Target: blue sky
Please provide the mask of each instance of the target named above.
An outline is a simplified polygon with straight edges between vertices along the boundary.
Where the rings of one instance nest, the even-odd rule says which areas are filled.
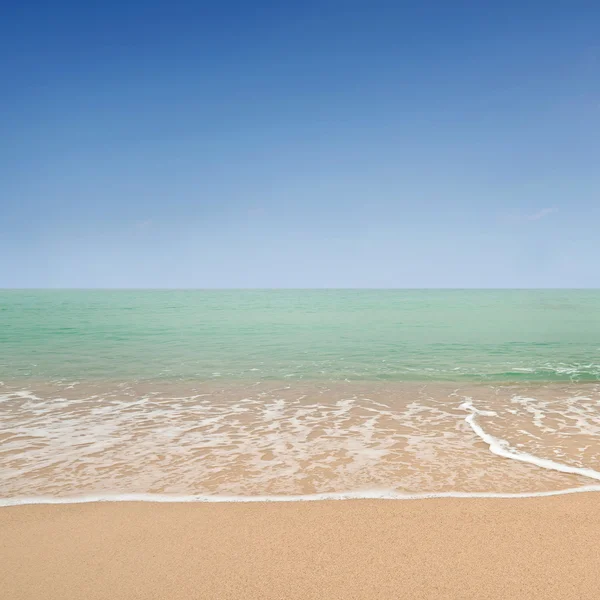
[[[0,213],[0,287],[600,287],[600,43],[598,2],[351,2],[112,2],[4,3],[0,13]]]

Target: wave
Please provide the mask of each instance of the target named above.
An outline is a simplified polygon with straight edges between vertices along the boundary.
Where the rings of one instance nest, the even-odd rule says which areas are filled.
[[[541,468],[565,473],[578,475],[600,481],[600,472],[590,468],[569,466],[549,459],[537,457],[531,454],[519,451],[511,447],[509,443],[505,440],[497,438],[489,434],[476,422],[476,415],[489,416],[493,416],[494,413],[478,410],[473,404],[473,400],[469,397],[465,397],[465,401],[459,406],[464,410],[471,412],[465,420],[477,436],[488,445],[491,452],[499,456],[510,459],[531,464]]]
[[[0,499],[0,507],[28,505],[52,505],[109,502],[184,503],[245,503],[268,502],[327,501],[354,500],[416,500],[439,499],[519,499],[558,496],[567,494],[600,492],[600,485],[592,485],[566,489],[536,492],[501,493],[491,492],[447,492],[407,494],[393,491],[380,490],[303,495],[243,496],[183,495],[153,494],[149,493],[133,494],[105,494],[68,497],[29,497]]]
[[[435,404],[427,405],[414,401],[406,406],[404,411],[400,412],[371,398],[364,398],[355,406],[358,396],[339,400],[326,408],[317,403],[305,405],[300,403],[304,396],[293,394],[288,406],[280,394],[266,399],[260,392],[254,400],[245,398],[227,406],[227,410],[235,414],[252,409],[259,410],[256,421],[261,424],[258,433],[279,439],[283,435],[277,424],[286,423],[294,425],[286,434],[296,436],[291,438],[295,445],[310,450],[314,444],[309,438],[310,428],[315,422],[332,426],[337,425],[353,432],[365,443],[361,448],[351,447],[352,457],[362,460],[367,449],[374,465],[379,465],[381,454],[388,449],[386,445],[373,445],[372,433],[378,418],[388,419],[394,422],[399,420],[404,424],[414,422],[415,427],[422,427],[423,411],[427,411],[432,423],[439,424],[440,419],[453,418],[449,422],[452,430],[460,430],[460,435],[475,449],[471,434],[465,436],[465,422],[479,440],[485,443],[491,454],[508,459],[530,464],[540,469],[581,476],[600,483],[600,472],[584,466],[574,466],[543,458],[517,449],[508,440],[492,435],[486,431],[484,417],[496,417],[497,413],[476,406],[472,397],[456,390],[449,395],[457,399],[451,403],[454,409],[459,408],[467,413],[447,412],[449,407],[440,399],[441,407]],[[0,498],[0,507],[28,504],[64,504],[88,502],[121,501],[146,502],[276,502],[367,499],[402,500],[440,498],[521,498],[551,496],[570,493],[600,491],[600,485],[590,485],[547,491],[517,492],[457,491],[440,492],[436,491],[420,492],[428,486],[421,481],[402,484],[393,489],[393,480],[388,473],[369,482],[347,478],[325,488],[351,491],[318,493],[320,488],[312,488],[317,493],[301,495],[292,493],[298,489],[270,488],[276,495],[260,495],[266,488],[256,489],[257,495],[252,495],[253,488],[217,488],[210,494],[185,493],[191,489],[187,486],[179,490],[172,488],[174,494],[162,493],[106,493],[88,494],[66,488],[62,493],[81,494],[61,497],[44,496],[43,490],[30,489],[29,494],[40,494],[28,496],[26,490],[15,487],[12,497]],[[135,401],[118,401],[108,405],[123,419],[126,426],[136,419],[138,409],[150,402],[149,397],[143,395]],[[208,423],[206,433],[214,434],[213,426],[221,427],[220,422],[224,417],[222,413],[204,415],[205,406],[201,403],[191,402],[196,409],[196,417],[205,419],[194,421],[196,428],[203,423]],[[45,411],[54,407],[54,403],[34,403],[28,409],[48,427],[48,417]],[[41,399],[31,391],[22,390],[6,395],[5,399],[16,398],[27,402]],[[490,476],[494,477],[496,466],[510,465],[510,463],[498,461],[484,450],[482,454],[487,456],[490,468]],[[208,394],[197,394],[189,396],[168,396],[169,406],[176,400],[193,400]],[[534,423],[539,426],[544,415],[534,407],[527,411],[533,413]],[[470,478],[468,489],[493,489]],[[348,423],[349,413],[355,408],[360,412],[358,421],[352,421],[352,428]],[[453,478],[442,489],[465,489]],[[516,395],[510,402],[528,403],[531,398]],[[103,421],[107,415],[99,410],[93,402],[94,414]],[[411,451],[419,451],[414,445],[414,436],[408,435]],[[159,399],[154,398],[158,417],[162,414]],[[81,398],[62,402],[73,402],[78,410]],[[592,399],[576,396],[569,400],[586,400],[592,403]],[[90,428],[89,414],[85,413],[85,427]],[[57,423],[64,423],[64,414],[57,415]],[[247,430],[240,430],[240,438],[247,439]],[[120,486],[113,483],[112,488],[126,490],[127,486]],[[308,415],[312,418],[308,424],[301,420]],[[596,434],[596,429],[586,431],[587,436]],[[417,490],[403,493],[398,488]],[[9,488],[5,486],[3,494],[10,495]],[[84,395],[84,400],[94,399],[98,396],[88,397]],[[195,482],[195,490],[203,489]],[[477,396],[478,391],[472,392],[464,391]],[[194,437],[189,444],[196,443]],[[365,466],[362,462],[356,468]],[[288,412],[283,414],[287,405]],[[552,479],[557,477],[544,475]],[[528,489],[524,486],[516,489]],[[582,410],[589,408],[583,405]],[[94,452],[98,449],[91,447]],[[367,490],[362,487],[370,486]]]

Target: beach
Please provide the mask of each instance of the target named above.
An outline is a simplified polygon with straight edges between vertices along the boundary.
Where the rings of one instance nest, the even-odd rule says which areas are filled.
[[[0,576],[3,597],[11,600],[60,599],[114,600],[195,598],[202,599],[300,599],[327,598],[386,599],[409,598],[496,599],[500,598],[539,599],[597,598],[600,581],[598,495],[592,492],[541,498],[502,499],[458,498],[395,501],[373,500],[231,503],[166,503],[114,502],[4,507],[0,509]]]

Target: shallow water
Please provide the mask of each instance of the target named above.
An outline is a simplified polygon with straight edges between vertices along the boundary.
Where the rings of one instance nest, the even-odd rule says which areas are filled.
[[[302,495],[383,490],[405,494],[476,493],[533,493],[600,484],[600,443],[600,386],[596,384],[567,384],[492,386],[479,384],[457,388],[446,384],[386,383],[297,383],[282,386],[260,383],[222,386],[211,383],[194,386],[178,384],[46,384],[30,389],[5,385],[0,396],[1,439],[0,464],[0,498],[43,496],[63,497],[96,494],[152,494],[244,496]]]

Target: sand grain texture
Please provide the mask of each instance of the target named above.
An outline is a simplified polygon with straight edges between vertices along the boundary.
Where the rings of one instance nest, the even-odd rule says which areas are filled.
[[[545,498],[517,499],[445,499],[406,501],[333,501],[278,503],[159,504],[143,503],[102,503],[5,507],[0,510],[0,597],[12,600],[125,599],[399,599],[492,599],[501,598],[537,599],[600,598],[600,496],[593,493]]]

